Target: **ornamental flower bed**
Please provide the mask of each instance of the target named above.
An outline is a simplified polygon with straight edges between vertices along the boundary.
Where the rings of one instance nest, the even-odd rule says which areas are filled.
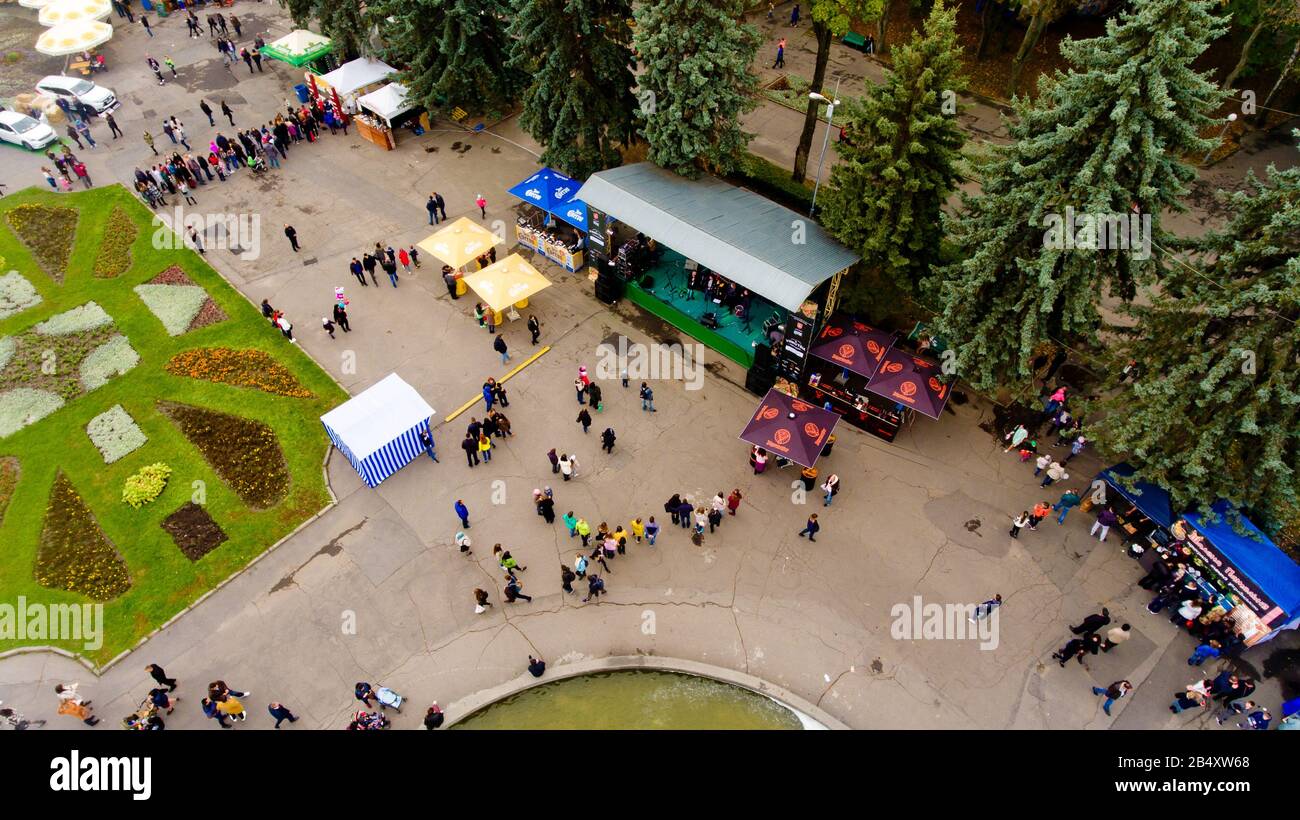
[[[173,420],[188,440],[196,447],[216,473],[225,481],[246,505],[255,509],[265,509],[273,506],[285,497],[289,489],[290,475],[281,449],[272,429],[261,422],[194,406],[160,401],[159,406],[163,413]]]
[[[73,246],[78,219],[78,210],[69,207],[22,204],[10,210],[6,218],[13,231],[32,253],[44,269],[55,281],[62,283]]]
[[[42,298],[30,281],[16,271],[10,271],[0,277],[0,320],[4,319],[35,306],[41,302]],[[4,264],[4,260],[0,257],[0,269]]]
[[[101,386],[114,376],[128,371],[138,364],[140,358],[122,335],[116,334],[111,317],[95,302],[89,303],[56,315],[25,332],[0,343],[0,358],[5,361],[0,370],[0,391],[27,391],[12,395],[0,394],[0,432],[1,437],[48,414],[66,402]],[[23,422],[17,414],[27,405],[46,409]],[[51,402],[44,394],[52,394],[59,401]]]
[[[0,457],[0,526],[3,522],[5,513],[15,491],[20,471],[20,464],[18,459],[13,457]]]
[[[36,325],[33,330],[42,336],[60,336],[76,334],[111,326],[114,321],[96,302],[92,301],[56,315],[47,320]]]
[[[134,508],[139,508],[155,500],[163,491],[172,472],[171,467],[163,463],[155,463],[145,466],[125,480],[123,491],[123,502]]]
[[[115,405],[107,411],[95,417],[88,423],[86,431],[93,444],[99,449],[105,462],[111,464],[147,443],[147,438],[129,414],[119,405]]]
[[[0,393],[0,438],[4,438],[25,427],[53,413],[63,406],[64,402],[58,395],[49,391],[29,388],[14,388]]]
[[[131,262],[130,249],[138,234],[138,226],[120,206],[114,206],[107,221],[94,266],[94,276],[101,278],[114,278],[129,270]]]
[[[111,378],[125,373],[134,368],[140,361],[139,355],[130,345],[126,337],[119,334],[110,338],[107,342],[91,351],[81,363],[79,370],[80,382],[88,393],[104,385]]]
[[[61,470],[56,477],[49,499],[34,569],[35,581],[42,586],[74,592],[99,601],[107,601],[127,591],[131,585],[130,573],[125,561],[100,528],[93,515]]]
[[[179,266],[171,266],[146,283],[133,288],[150,310],[163,324],[169,335],[175,336],[228,319],[227,315],[208,295],[204,289],[194,283]]]
[[[191,561],[196,561],[228,539],[227,535],[203,507],[189,501],[161,522],[162,529],[166,530],[183,554]]]
[[[298,398],[313,398],[314,394],[303,386],[291,372],[267,353],[257,350],[237,350],[226,348],[199,348],[178,353],[168,363],[165,368],[170,374],[236,386],[253,388],[276,395]]]

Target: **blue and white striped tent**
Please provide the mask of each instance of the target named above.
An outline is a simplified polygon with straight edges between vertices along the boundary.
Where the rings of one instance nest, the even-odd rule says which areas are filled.
[[[320,418],[332,443],[345,455],[367,485],[373,488],[424,452],[418,439],[420,431],[428,431],[430,418],[435,412],[410,385],[393,373]]]

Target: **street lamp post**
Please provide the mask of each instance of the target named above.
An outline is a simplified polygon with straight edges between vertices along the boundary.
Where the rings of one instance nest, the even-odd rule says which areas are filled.
[[[1207,165],[1213,153],[1219,145],[1221,145],[1229,127],[1237,118],[1237,113],[1230,113],[1227,117],[1224,125],[1217,139],[1216,144],[1209,149],[1202,162],[1202,165]]]
[[[812,100],[827,104],[828,108],[827,125],[815,180],[814,191],[810,208],[809,216],[813,217],[815,210],[815,205],[820,183],[820,179],[833,120],[834,108],[839,105],[838,94],[839,85],[842,78],[837,78],[834,95],[835,99],[830,99],[817,92],[810,92],[808,96]]]

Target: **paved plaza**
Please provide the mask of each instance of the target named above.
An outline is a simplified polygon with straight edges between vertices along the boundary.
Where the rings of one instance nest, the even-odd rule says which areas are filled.
[[[586,436],[579,425],[572,383],[580,365],[594,369],[603,342],[679,342],[676,331],[628,303],[610,309],[595,300],[587,277],[532,259],[555,284],[531,300],[550,351],[507,383],[514,436],[496,447],[492,463],[469,469],[458,444],[481,404],[450,423],[441,419],[533,352],[521,320],[502,329],[514,360],[505,368],[473,316],[474,297],[451,301],[432,258],[399,285],[361,288],[347,272],[348,261],[376,243],[406,246],[430,234],[423,203],[430,190],[442,192],[450,217],[478,217],[475,195],[488,199],[486,224],[514,225],[516,202],[504,191],[537,168],[539,148],[511,119],[477,135],[443,122],[419,138],[402,131],[394,153],[342,134],[292,148],[281,170],[197,189],[199,213],[256,213],[262,226],[258,259],[210,249],[206,259],[255,304],[265,298],[293,319],[302,347],[353,395],[395,371],[434,406],[440,465],[423,456],[371,491],[336,451],[324,466],[338,503],[97,677],[73,659],[42,651],[0,658],[0,699],[56,729],[78,726],[54,715],[53,683],[75,679],[110,721],[132,710],[151,686],[143,667],[156,662],[181,681],[181,704],[168,727],[207,728],[197,702],[207,681],[219,678],[251,692],[249,726],[269,727],[264,704],[279,699],[303,717],[300,728],[343,728],[353,708],[352,685],[361,679],[396,689],[412,703],[394,726],[416,728],[425,704],[437,700],[455,720],[479,692],[524,680],[527,654],[542,655],[554,669],[613,656],[662,656],[741,672],[780,686],[853,728],[1216,728],[1209,715],[1170,715],[1170,695],[1197,677],[1185,662],[1193,643],[1162,616],[1146,614],[1138,569],[1114,537],[1104,544],[1087,535],[1092,518],[1075,510],[1061,527],[1051,518],[1014,541],[1006,534],[1012,516],[1063,489],[1039,490],[1030,465],[1002,452],[990,405],[973,397],[936,421],[920,418],[891,445],[843,425],[832,455],[818,466],[841,477],[841,491],[830,508],[793,490],[793,469],[751,474],[739,433],[756,405],[740,368],[708,351],[702,390],[669,380],[653,383],[658,413],[642,413],[635,388],[604,381],[605,409]],[[251,77],[241,64],[231,75],[207,40],[187,40],[182,18],[155,21],[152,41],[137,27],[120,26],[106,50],[113,70],[99,79],[125,101],[116,118],[126,137],[80,153],[97,185],[126,181],[153,156],[139,136],[147,128],[164,148],[161,120],[175,114],[198,146],[216,134],[198,109],[199,94],[230,103],[239,127],[264,123],[280,110],[302,74],[276,61]],[[533,514],[532,490],[550,485],[559,515],[571,509],[594,525],[654,515],[665,525],[656,547],[633,544],[606,577],[609,595],[587,605],[560,589],[559,564],[572,562],[578,541]],[[976,602],[1003,595],[996,647],[975,640],[899,640],[890,633],[896,604]],[[663,503],[676,491],[703,500],[735,488],[745,494],[741,510],[698,548],[665,518]],[[1104,606],[1136,636],[1114,652],[1060,669],[1049,656],[1069,635],[1068,626]],[[757,152],[788,166],[802,116],[766,103],[748,119]],[[0,149],[0,178],[11,191],[41,182],[41,157]],[[277,37],[291,28],[276,4],[239,2],[244,31]],[[518,558],[529,603],[506,604],[492,546],[499,541]],[[1220,185],[1283,154],[1266,144],[1210,171],[1203,182]],[[338,285],[347,287],[352,332],[331,339],[318,328]],[[859,53],[836,53],[847,76],[842,93],[880,75],[880,67]],[[1089,689],[1123,678],[1137,688],[1108,718]],[[181,77],[159,87],[144,66],[144,52],[175,59]],[[474,554],[466,558],[455,547],[457,498],[469,505]],[[578,454],[580,473],[569,483],[550,473],[549,449]],[[1086,487],[1103,464],[1087,453],[1069,463],[1069,486]],[[1292,633],[1242,657],[1257,672],[1270,654],[1297,644]],[[985,136],[999,133],[995,111],[974,105],[969,118]],[[792,37],[787,70],[811,60],[811,42]],[[814,511],[824,525],[815,544],[795,535]],[[1276,680],[1263,680],[1256,699],[1275,708],[1280,698]],[[613,455],[601,452],[598,433],[608,425],[619,434]],[[489,589],[494,607],[476,616],[472,589]],[[1203,209],[1180,217],[1175,231],[1211,219]],[[304,250],[292,253],[281,229],[293,224]]]

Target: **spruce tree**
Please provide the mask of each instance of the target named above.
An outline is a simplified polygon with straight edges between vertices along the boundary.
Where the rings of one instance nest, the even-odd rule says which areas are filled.
[[[322,34],[331,38],[335,48],[335,52],[345,60],[353,59],[368,51],[368,41],[371,24],[365,3],[361,0],[320,0],[316,5],[315,13],[320,22],[320,30]]]
[[[1131,455],[1138,478],[1168,489],[1178,510],[1222,498],[1263,513],[1266,519],[1281,520],[1300,504],[1300,257],[1300,168],[1278,171],[1270,165],[1262,182],[1250,173],[1245,191],[1221,195],[1233,217],[1223,229],[1185,243],[1192,255],[1186,263],[1171,265],[1148,305],[1134,304],[1128,311],[1138,323],[1118,351],[1138,364],[1139,377],[1130,385],[1113,373],[1103,415],[1088,430],[1108,451]]]
[[[978,196],[964,196],[962,212],[948,224],[960,260],[941,270],[940,332],[955,352],[958,372],[979,390],[1028,383],[1029,359],[1035,347],[1051,338],[1069,343],[1094,338],[1098,327],[1097,301],[1105,292],[1128,300],[1139,282],[1151,279],[1161,267],[1159,249],[1168,239],[1160,224],[1163,210],[1183,211],[1179,199],[1196,173],[1182,158],[1202,155],[1213,142],[1200,136],[1224,96],[1204,74],[1189,67],[1223,28],[1211,12],[1214,0],[1134,0],[1131,9],[1107,21],[1105,36],[1060,44],[1071,70],[1041,79],[1037,100],[1017,99],[1009,128],[1012,144],[995,148],[976,165],[983,188]],[[1142,228],[1149,219],[1149,236],[1104,237],[1105,250],[1087,247],[1108,222],[1135,213]],[[1067,207],[1094,220],[1093,226],[1063,226]],[[1131,242],[1138,248],[1116,249]]]
[[[738,23],[745,6],[742,0],[656,0],[637,7],[634,46],[645,71],[639,76],[639,110],[643,120],[641,132],[649,143],[651,161],[684,175],[695,176],[702,170],[723,174],[731,172],[751,136],[742,130],[739,116],[756,107],[757,76],[750,70],[760,41],[756,28]]]
[[[938,263],[942,236],[941,209],[961,177],[958,168],[964,133],[957,122],[957,92],[965,87],[956,32],[956,8],[935,4],[921,33],[914,32],[910,41],[895,49],[893,67],[882,84],[871,86],[864,100],[846,103],[849,141],[836,146],[842,160],[834,167],[823,199],[822,223],[838,240],[864,257],[844,294],[848,307],[865,307],[880,290],[877,285],[881,279],[910,296]]]
[[[375,19],[392,20],[384,29],[388,57],[406,66],[399,79],[407,86],[410,99],[422,107],[433,109],[443,106],[456,106],[473,113],[499,111],[511,105],[524,85],[525,77],[508,65],[511,43],[506,34],[505,16],[512,10],[508,0],[381,0],[375,7]]]
[[[628,144],[635,136],[634,112],[637,102],[632,92],[634,59],[631,52],[631,0],[532,0],[521,5],[509,29],[516,42],[511,66],[532,79],[524,94],[521,126],[545,147],[542,161],[581,181],[593,172],[618,164],[620,158],[615,143]]]

